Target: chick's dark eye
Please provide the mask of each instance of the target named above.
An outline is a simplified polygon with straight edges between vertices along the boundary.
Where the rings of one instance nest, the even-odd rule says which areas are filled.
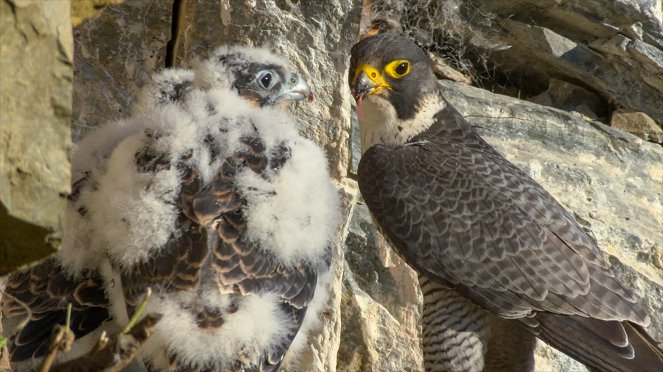
[[[260,78],[260,82],[263,87],[265,88],[269,88],[272,81],[272,74],[270,73],[266,73]]]
[[[403,62],[399,64],[398,64],[395,69],[395,73],[399,75],[403,75],[407,72],[408,68],[408,64],[407,62]]]

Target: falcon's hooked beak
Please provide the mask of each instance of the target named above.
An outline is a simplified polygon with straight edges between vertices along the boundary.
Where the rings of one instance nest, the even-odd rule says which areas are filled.
[[[272,103],[273,104],[283,100],[300,101],[306,99],[310,102],[314,100],[315,98],[309,85],[299,74],[292,74],[287,82],[283,84],[280,92],[273,98]]]
[[[386,89],[392,89],[390,84],[386,82],[384,76],[375,68],[364,63],[355,70],[355,75],[353,79],[351,92],[354,98],[358,101],[367,95],[380,94]]]

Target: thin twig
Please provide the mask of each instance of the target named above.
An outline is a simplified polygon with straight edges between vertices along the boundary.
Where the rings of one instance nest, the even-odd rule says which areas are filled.
[[[136,311],[135,311],[126,327],[123,329],[121,333],[124,334],[128,333],[136,323],[142,314],[144,310],[151,295],[152,291],[150,287],[148,287],[145,296],[143,300]]]
[[[69,332],[70,328],[70,324],[72,308],[72,303],[68,303],[66,315],[65,329],[65,333]]]
[[[8,349],[4,346],[0,348],[0,371],[11,371]]]
[[[115,352],[114,365],[109,368],[104,369],[104,371],[120,372],[135,359],[138,354],[140,349],[148,338],[154,333],[154,328],[163,315],[156,313],[150,313],[146,315],[126,334],[122,333],[118,335],[114,346]]]
[[[56,371],[85,370],[90,370],[108,372],[120,371],[132,362],[136,357],[140,349],[145,342],[154,332],[155,326],[161,318],[161,314],[153,313],[143,315],[152,292],[151,288],[147,288],[144,298],[126,326],[121,332],[109,338],[105,331],[101,332],[99,339],[90,352],[85,355],[53,367]],[[65,327],[59,326],[58,330],[63,334],[54,334],[55,339],[51,343],[45,361],[40,370],[44,372],[48,371],[57,353],[58,340],[65,335]],[[73,341],[73,331],[69,333]],[[46,361],[47,357],[51,360]]]
[[[133,361],[139,353],[140,349],[147,340],[154,332],[154,328],[162,316],[156,313],[147,314],[131,328],[128,333],[119,333],[110,338],[103,332],[97,344],[90,353],[54,367],[58,371],[86,371],[119,372]]]
[[[47,352],[42,361],[39,371],[42,372],[48,372],[56,358],[59,351],[68,352],[71,348],[75,337],[73,332],[70,332],[69,328],[72,308],[72,304],[68,303],[66,320],[65,321],[65,325],[56,325],[53,329]]]

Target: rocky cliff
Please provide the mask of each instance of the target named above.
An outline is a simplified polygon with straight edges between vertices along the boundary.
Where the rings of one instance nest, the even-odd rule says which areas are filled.
[[[55,2],[17,1],[1,0],[0,5],[0,105],[1,109],[0,124],[0,275],[6,274],[19,265],[26,264],[54,252],[59,246],[62,235],[62,222],[66,200],[70,187],[70,169],[68,157],[71,145],[70,137],[73,50],[73,43],[68,3],[64,7]]]
[[[396,28],[425,45],[435,58],[440,76],[457,81],[440,80],[447,97],[486,140],[550,191],[594,235],[620,278],[634,289],[653,315],[663,313],[663,152],[661,145],[663,117],[663,34],[660,0],[518,1],[331,0],[325,1],[257,0],[129,0],[110,6],[74,28],[73,138],[76,142],[96,126],[128,114],[136,93],[153,72],[168,66],[186,66],[218,44],[238,43],[270,47],[288,57],[302,70],[314,89],[318,100],[295,111],[301,133],[317,141],[326,151],[334,177],[345,198],[345,223],[339,239],[334,263],[336,277],[329,288],[332,296],[323,315],[324,327],[309,337],[310,349],[285,365],[285,370],[394,371],[423,369],[418,324],[422,299],[414,271],[402,263],[378,234],[352,180],[359,154],[358,135],[346,79],[350,48],[368,28]],[[582,366],[542,344],[537,349],[537,371],[584,370]],[[20,24],[18,1],[2,0],[0,4],[10,10],[6,22]],[[649,332],[663,341],[663,318],[655,316]],[[62,149],[68,149],[67,139],[60,134],[57,140],[43,141]],[[67,168],[67,158],[52,157],[53,169]],[[25,151],[20,158],[33,165],[37,151]],[[43,116],[68,121],[67,110]],[[3,141],[1,169],[10,159]],[[37,86],[35,77],[25,77],[26,83],[12,86]],[[37,110],[15,104],[13,110],[24,113]],[[12,90],[3,77],[2,97]],[[18,53],[3,43],[3,61],[11,50]],[[65,89],[51,104],[68,96]],[[35,136],[26,127],[20,136]],[[30,203],[31,211],[44,206]],[[31,92],[19,92],[25,101]],[[3,128],[7,110],[3,101]],[[59,181],[69,179],[63,170]]]

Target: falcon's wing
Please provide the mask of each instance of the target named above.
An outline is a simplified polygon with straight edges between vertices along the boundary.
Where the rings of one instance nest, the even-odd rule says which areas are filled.
[[[278,153],[268,154],[262,141],[257,135],[240,139],[244,146],[232,156],[224,160],[218,172],[208,184],[204,184],[196,170],[188,165],[187,159],[181,159],[176,165],[182,177],[179,205],[180,211],[176,228],[168,243],[146,262],[136,265],[132,270],[123,272],[122,281],[126,299],[132,305],[136,305],[148,286],[157,285],[169,291],[193,291],[199,288],[202,276],[209,272],[208,267],[218,276],[217,282],[221,292],[241,296],[254,293],[274,293],[281,296],[283,311],[291,316],[291,320],[296,326],[292,335],[285,337],[282,347],[270,355],[264,355],[262,368],[269,370],[277,368],[303,320],[307,307],[313,296],[317,279],[316,271],[308,265],[283,266],[272,254],[247,239],[246,202],[237,183],[236,176],[241,169],[247,168],[261,175],[268,169],[276,172],[288,160],[289,150],[285,145],[278,148]],[[136,166],[142,172],[151,172],[171,166],[166,157],[153,151],[148,146],[136,155]],[[219,327],[223,320],[223,314],[201,313],[199,327]],[[213,156],[218,152],[210,147],[210,152]]]
[[[9,276],[5,290],[5,295],[1,295],[3,320],[16,324],[28,319],[24,327],[19,329],[10,339],[9,348],[12,362],[18,362],[43,355],[46,350],[53,327],[58,324],[64,325],[66,321],[67,306],[70,302],[72,306],[70,325],[77,339],[95,330],[105,321],[109,319],[108,304],[101,278],[96,272],[90,271],[81,272],[77,277],[69,276],[54,258],[50,258],[27,270],[15,273]],[[4,329],[6,333],[14,329]]]
[[[386,235],[405,259],[424,275],[453,287],[482,306],[505,317],[522,317],[534,310],[547,310],[556,313],[586,315],[603,319],[626,319],[645,325],[649,318],[635,303],[635,299],[619,283],[606,268],[595,245],[563,208],[539,185],[501,156],[472,131],[459,113],[449,105],[436,115],[434,125],[405,146],[393,147],[380,145],[372,147],[363,154],[359,167],[359,188],[372,214]]]

